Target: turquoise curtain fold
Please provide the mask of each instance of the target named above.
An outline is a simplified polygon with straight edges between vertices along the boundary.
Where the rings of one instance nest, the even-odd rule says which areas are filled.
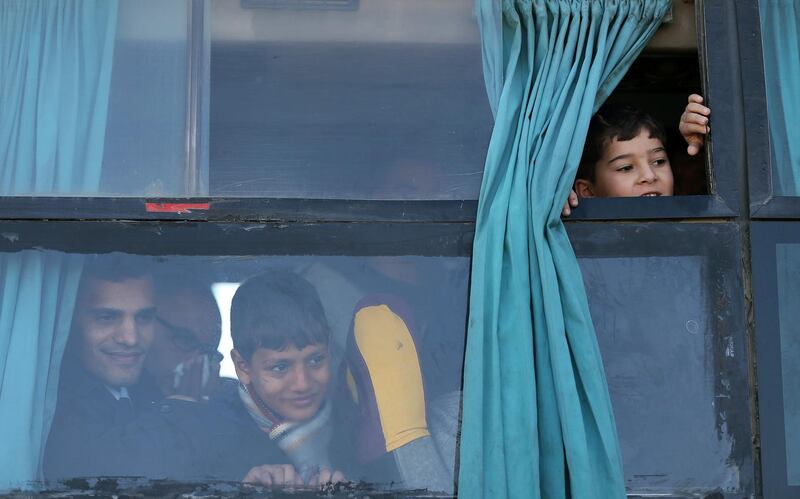
[[[106,124],[118,4],[116,0],[3,0],[0,4],[0,142],[0,196],[33,195],[96,194],[99,188]]]
[[[82,265],[81,256],[30,250],[21,252],[0,254],[0,373],[0,440],[2,447],[0,454],[0,491],[18,488],[26,489],[37,486],[34,482],[41,480],[40,469],[47,436],[55,409],[60,364],[68,336]]]
[[[496,116],[488,152],[479,202],[473,253],[470,305],[464,379],[463,419],[460,449],[459,496],[495,498],[619,498],[625,496],[622,468],[612,409],[580,270],[559,214],[576,173],[591,116],[610,93],[658,27],[671,3],[667,0],[477,0],[476,11],[481,33],[487,89]]]
[[[800,2],[793,0],[759,0],[767,106],[773,162],[773,187],[775,195],[784,196],[800,196],[800,123],[797,118],[800,114]]]
[[[99,189],[117,14],[117,0],[1,0],[0,5],[0,183],[0,195],[19,195],[96,194]],[[55,407],[60,363],[68,336],[82,264],[81,256],[31,250],[12,253],[0,253],[0,446],[0,490],[36,488],[41,476],[41,460]],[[1,236],[14,242],[15,234],[5,233]]]

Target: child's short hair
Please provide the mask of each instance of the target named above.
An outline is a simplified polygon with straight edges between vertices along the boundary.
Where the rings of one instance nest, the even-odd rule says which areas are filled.
[[[658,139],[666,148],[666,136],[663,126],[655,118],[638,108],[630,106],[618,106],[608,105],[600,109],[592,118],[588,131],[583,153],[576,178],[595,182],[596,178],[595,171],[597,163],[601,158],[607,145],[615,139],[622,141],[630,140],[636,137],[643,129],[648,131],[650,137]]]
[[[231,307],[231,332],[234,348],[249,362],[255,352],[259,348],[282,350],[291,345],[299,349],[315,343],[328,343],[330,331],[317,291],[309,282],[293,273],[281,271],[268,271],[248,279],[236,290]]]

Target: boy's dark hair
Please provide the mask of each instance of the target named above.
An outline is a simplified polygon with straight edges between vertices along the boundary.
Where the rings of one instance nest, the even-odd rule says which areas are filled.
[[[625,141],[633,139],[643,130],[647,130],[650,137],[658,139],[666,148],[666,136],[663,126],[655,118],[638,108],[630,106],[616,106],[610,105],[602,108],[592,117],[588,131],[583,153],[576,178],[596,182],[596,164],[603,155],[605,147],[613,140]]]
[[[234,347],[248,363],[258,348],[282,350],[291,345],[299,349],[315,343],[328,343],[330,331],[321,302],[315,289],[309,282],[293,273],[281,271],[269,271],[248,279],[236,290],[231,307],[231,333]]]

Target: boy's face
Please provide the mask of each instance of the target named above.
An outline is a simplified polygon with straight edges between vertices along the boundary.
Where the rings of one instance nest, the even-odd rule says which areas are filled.
[[[234,349],[233,356],[238,377],[241,382],[255,390],[256,394],[273,410],[288,421],[303,421],[312,418],[319,410],[324,400],[331,377],[330,366],[330,357],[328,345],[324,343],[313,343],[299,350],[291,344],[283,350],[273,350],[259,347],[248,362]]]
[[[576,189],[579,197],[624,197],[673,196],[673,173],[664,146],[659,139],[650,137],[650,132],[644,129],[632,140],[620,141],[615,138],[605,147],[603,155],[595,166],[595,183],[582,179],[576,180]]]

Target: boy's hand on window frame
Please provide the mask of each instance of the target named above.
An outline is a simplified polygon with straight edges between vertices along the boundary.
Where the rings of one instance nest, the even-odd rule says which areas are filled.
[[[570,192],[562,210],[562,216],[566,217],[571,214],[571,209],[577,207],[579,202],[578,201],[578,197],[576,192],[573,188]]]
[[[683,114],[681,116],[679,126],[679,131],[688,144],[687,151],[690,156],[696,155],[703,147],[706,135],[710,132],[709,119],[711,109],[703,105],[703,97],[697,94],[691,94],[688,98],[688,102]]]
[[[253,467],[242,480],[243,483],[253,485],[260,485],[269,487],[282,486],[303,486],[304,484],[299,474],[291,464],[271,464]]]
[[[323,487],[326,485],[345,482],[346,480],[342,472],[333,470],[333,471],[323,467],[320,471],[309,479],[308,485],[312,487]]]

